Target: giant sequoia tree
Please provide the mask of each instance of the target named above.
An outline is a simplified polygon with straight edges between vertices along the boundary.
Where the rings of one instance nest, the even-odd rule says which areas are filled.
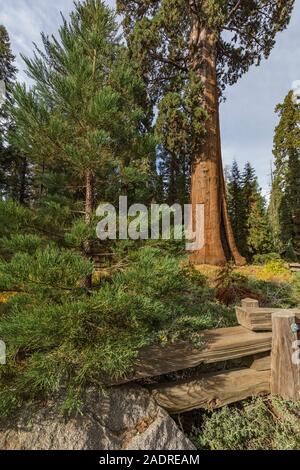
[[[189,121],[188,146],[191,153],[191,197],[193,205],[205,204],[205,247],[193,254],[193,262],[198,263],[224,264],[226,258],[233,257],[237,264],[243,264],[244,260],[240,255],[236,246],[227,211],[221,153],[219,113],[219,102],[221,94],[225,87],[233,84],[254,64],[258,65],[262,58],[267,58],[274,46],[276,34],[287,26],[295,0],[117,0],[118,9],[124,16],[124,27],[133,56],[139,59],[141,72],[148,83],[153,102],[161,102],[167,94],[175,90],[183,99],[180,108],[188,112],[190,117]],[[204,133],[199,122],[206,116]],[[185,132],[182,138],[187,139]]]

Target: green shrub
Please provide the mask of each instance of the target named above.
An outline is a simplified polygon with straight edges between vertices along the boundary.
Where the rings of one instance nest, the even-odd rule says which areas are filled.
[[[293,308],[297,307],[298,303],[296,296],[294,294],[294,289],[292,284],[287,282],[275,282],[260,280],[253,278],[249,278],[248,281],[249,289],[254,292],[259,300],[261,307],[268,306],[266,307],[281,308]]]
[[[130,369],[139,349],[149,344],[190,338],[196,345],[200,343],[200,331],[205,328],[231,325],[234,321],[233,311],[215,302],[213,289],[209,288],[205,278],[186,263],[156,248],[144,247],[131,254],[126,261],[126,269],[107,278],[93,292],[86,292],[82,285],[82,279],[91,272],[92,264],[74,251],[50,247],[38,250],[31,256],[26,253],[17,253],[10,262],[0,264],[0,287],[15,290],[17,294],[1,308],[0,337],[6,342],[8,364],[0,369],[0,416],[5,416],[27,401],[48,399],[58,393],[65,396],[64,410],[71,412],[80,402],[80,393],[90,383],[101,385],[124,376]]]
[[[289,271],[284,262],[285,261],[279,260],[273,260],[268,262],[267,262],[263,269],[266,274],[271,275],[278,276],[283,274],[287,274],[290,272]]]
[[[235,271],[235,267],[233,263],[229,262],[220,270],[216,279],[216,296],[218,300],[226,305],[235,305],[239,304],[242,298],[251,297],[256,299],[255,292],[250,290],[247,277]]]
[[[253,257],[253,264],[262,265],[263,265],[271,261],[280,261],[281,259],[280,255],[277,253],[269,253],[267,254],[258,254]]]
[[[208,415],[204,420],[202,428],[196,432],[195,443],[199,449],[220,450],[290,450],[300,449],[300,402],[294,403],[288,402],[275,397],[273,398],[257,398],[243,404],[242,406],[225,407]]]

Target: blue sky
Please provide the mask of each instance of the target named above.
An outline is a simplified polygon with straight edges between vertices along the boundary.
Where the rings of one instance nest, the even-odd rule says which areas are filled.
[[[300,80],[300,0],[296,0],[291,22],[287,30],[278,35],[276,45],[269,59],[263,62],[260,67],[254,67],[235,85],[226,90],[227,100],[221,107],[222,145],[225,165],[231,164],[234,158],[242,165],[249,160],[256,168],[260,183],[265,193],[268,194],[270,181],[273,133],[277,120],[274,110],[277,103],[281,102],[291,87],[293,81]],[[60,10],[65,16],[71,10],[74,0],[58,0],[54,1],[44,0],[0,0],[0,22],[6,26],[10,34],[13,51],[16,57],[20,80],[26,80],[25,69],[19,54],[32,55],[32,42],[40,44],[40,31],[50,34],[55,33],[61,21]],[[108,0],[107,3],[113,6],[115,0]]]

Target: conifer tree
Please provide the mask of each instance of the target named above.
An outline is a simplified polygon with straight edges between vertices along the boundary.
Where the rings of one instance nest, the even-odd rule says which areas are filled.
[[[243,186],[242,177],[236,160],[234,160],[230,172],[228,179],[227,186],[228,208],[232,226],[235,238],[237,241],[237,245],[241,253],[244,255],[246,254],[246,218],[245,201],[243,191]]]
[[[255,170],[249,162],[246,162],[242,176],[242,187],[244,203],[245,223],[245,229],[244,233],[245,241],[245,255],[248,259],[252,259],[255,254],[266,254],[273,251],[273,242],[272,233],[268,218],[266,203],[259,186]]]
[[[27,162],[24,157],[19,154],[12,146],[10,142],[10,133],[14,125],[7,112],[7,103],[12,103],[12,92],[16,77],[16,69],[14,65],[15,58],[11,51],[10,40],[6,28],[0,24],[0,93],[2,94],[0,102],[0,194],[2,197],[11,198],[23,203],[26,197]]]
[[[128,62],[126,49],[120,43],[114,14],[101,0],[87,0],[75,4],[75,10],[71,13],[69,21],[65,20],[59,31],[59,39],[43,36],[44,52],[37,49],[33,59],[24,58],[27,66],[28,74],[34,81],[34,87],[28,91],[23,85],[17,85],[14,94],[15,104],[11,111],[16,123],[15,144],[35,162],[43,176],[49,170],[71,174],[73,183],[77,180],[80,185],[74,188],[74,193],[84,190],[84,215],[86,226],[91,225],[97,187],[97,198],[105,198],[108,187],[113,185],[116,198],[119,191],[137,182],[145,188],[149,183],[153,154],[151,143],[144,131],[143,122],[147,117],[140,103],[145,95],[144,86]],[[85,240],[85,252],[89,257],[91,250],[91,241]]]
[[[273,248],[272,231],[269,223],[265,200],[259,187],[254,168],[247,162],[241,175],[237,162],[234,161],[227,186],[229,210],[230,215],[235,237],[240,251],[250,262],[255,254],[265,254],[271,252]]]
[[[251,259],[256,255],[270,253],[274,251],[274,244],[265,201],[259,190],[253,196],[247,220],[247,234],[246,247],[247,249],[246,256]]]
[[[11,47],[9,38],[8,33],[6,29],[3,25],[0,25],[0,81],[2,86],[4,85],[3,91],[7,100],[11,100],[11,95],[16,76],[16,69],[14,63],[15,58],[11,51]],[[1,142],[6,138],[7,127],[9,123],[7,114],[5,114],[4,106],[1,106],[0,119],[1,129],[0,136]]]
[[[300,195],[300,130],[299,126],[300,120],[300,105],[298,101],[294,99],[294,95],[291,90],[287,95],[283,103],[276,106],[276,111],[279,115],[280,119],[275,131],[273,152],[275,159],[275,168],[270,207],[270,219],[278,242],[283,253],[289,252],[293,252],[295,257],[300,257],[300,213],[299,209]]]
[[[259,65],[262,59],[268,57],[274,45],[276,34],[287,26],[295,0],[279,0],[275,2],[268,0],[229,0],[225,1],[209,0],[200,1],[194,0],[117,0],[118,11],[124,15],[124,28],[133,57],[138,58],[140,71],[145,78],[154,101],[159,101],[171,91],[180,92],[184,100],[191,95],[196,106],[189,107],[192,125],[189,134],[192,151],[192,185],[191,193],[193,206],[200,203],[205,205],[205,244],[202,250],[195,252],[193,259],[194,263],[224,264],[227,251],[239,265],[245,263],[237,250],[228,216],[221,156],[219,113],[219,100],[221,91],[228,85],[234,84],[253,64]],[[202,132],[204,116],[206,118],[204,125],[206,132]]]
[[[250,213],[252,204],[255,202],[257,195],[259,191],[257,178],[256,175],[255,170],[250,163],[251,162],[246,162],[242,175],[242,182],[243,194],[245,210],[245,215],[246,221],[249,217]]]

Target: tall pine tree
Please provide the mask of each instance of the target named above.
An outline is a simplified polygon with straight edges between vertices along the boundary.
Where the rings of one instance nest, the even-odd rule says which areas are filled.
[[[28,69],[28,74],[35,84],[29,91],[22,85],[17,85],[14,94],[15,103],[10,110],[16,122],[15,144],[34,161],[42,177],[48,170],[70,175],[69,184],[73,186],[74,195],[84,191],[84,218],[88,228],[91,224],[96,196],[101,201],[106,197],[108,189],[113,186],[116,198],[121,191],[126,193],[137,186],[145,190],[149,184],[152,168],[153,151],[150,139],[145,135],[144,126],[147,116],[141,104],[145,96],[144,85],[136,75],[128,60],[126,49],[121,45],[117,32],[118,26],[113,12],[101,0],[86,0],[81,3],[76,3],[74,12],[70,16],[70,21],[65,20],[59,31],[59,40],[43,36],[44,53],[37,49],[33,59],[24,58]],[[91,253],[91,240],[85,240],[85,252],[88,257]],[[41,187],[41,193],[47,188]]]
[[[234,234],[239,250],[244,256],[246,252],[246,238],[245,234],[246,230],[246,216],[245,203],[242,184],[242,179],[240,171],[236,160],[234,160],[228,177],[227,186],[228,208]]]
[[[237,240],[240,251],[250,262],[255,254],[265,254],[271,252],[273,248],[272,234],[268,218],[266,203],[259,187],[254,168],[247,162],[242,173],[242,175],[236,162],[234,162],[232,167],[227,186],[229,207],[229,211],[235,236]]]
[[[275,168],[270,207],[270,218],[276,237],[282,252],[293,258],[300,258],[300,149],[300,104],[295,100],[293,92],[291,90],[287,95],[283,103],[276,106],[276,111],[279,115],[280,119],[275,131],[273,152],[275,159]]]
[[[3,94],[2,101],[0,104],[0,196],[13,199],[22,203],[25,202],[26,196],[27,163],[24,157],[19,154],[12,146],[10,142],[10,132],[12,131],[14,123],[9,117],[7,110],[7,104],[12,102],[12,92],[16,77],[16,69],[14,65],[15,58],[11,51],[9,36],[5,27],[0,24],[0,82]]]

